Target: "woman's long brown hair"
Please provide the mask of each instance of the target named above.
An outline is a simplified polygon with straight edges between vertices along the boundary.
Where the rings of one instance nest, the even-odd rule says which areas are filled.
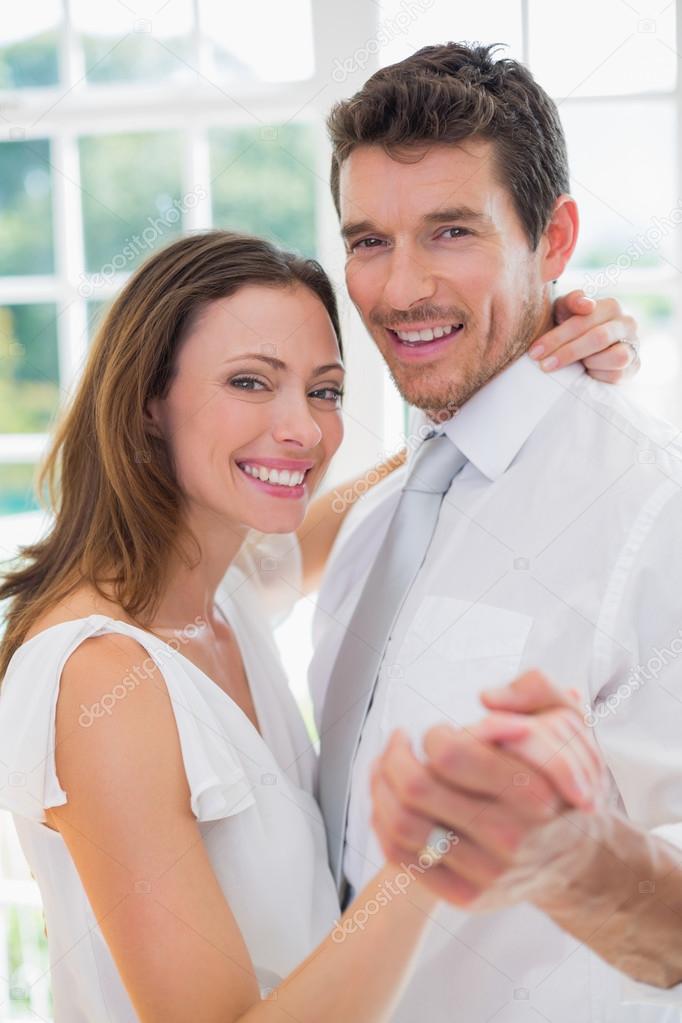
[[[182,497],[164,441],[148,432],[144,412],[148,399],[166,396],[174,371],[178,348],[195,313],[207,302],[234,294],[239,288],[251,284],[288,288],[302,283],[321,299],[341,343],[337,306],[332,284],[318,263],[278,249],[262,239],[221,230],[187,236],[152,255],[130,278],[110,308],[95,337],[78,388],[58,423],[36,483],[42,500],[46,489],[53,518],[48,533],[37,542],[20,548],[18,560],[0,580],[0,600],[8,601],[4,613],[6,627],[0,643],[0,682],[32,623],[83,583],[90,583],[104,597],[113,598],[133,620],[151,620],[162,595],[165,566],[172,550],[191,564],[180,526]],[[114,588],[108,594],[101,588],[104,582]]]

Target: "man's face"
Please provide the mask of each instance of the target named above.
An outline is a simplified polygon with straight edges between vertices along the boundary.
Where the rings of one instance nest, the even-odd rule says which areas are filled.
[[[341,227],[347,249],[346,278],[349,294],[384,358],[400,392],[408,402],[441,417],[450,414],[527,348],[549,323],[550,298],[542,270],[542,245],[533,253],[507,190],[497,181],[491,143],[471,139],[460,145],[435,145],[394,160],[378,145],[359,146],[342,164],[340,178]]]

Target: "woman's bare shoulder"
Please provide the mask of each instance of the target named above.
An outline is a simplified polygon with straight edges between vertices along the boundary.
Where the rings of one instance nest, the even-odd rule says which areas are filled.
[[[71,817],[77,804],[87,795],[90,814],[107,785],[127,790],[139,766],[150,761],[167,764],[168,778],[159,775],[157,795],[178,795],[183,809],[189,797],[172,705],[162,672],[137,638],[108,630],[81,639],[62,664],[55,710],[55,762],[61,785],[69,794],[70,807],[59,807],[46,812],[48,825],[60,831],[59,821]],[[65,606],[57,606],[37,624],[36,634],[50,626],[100,613],[122,620],[119,608],[105,609],[100,601],[95,605],[83,594]],[[165,787],[170,780],[170,791]]]
[[[83,584],[55,604],[34,621],[24,637],[24,642],[29,640],[51,626],[88,617],[93,614],[102,614],[131,624],[135,624],[119,604],[102,596],[94,587],[88,584]]]

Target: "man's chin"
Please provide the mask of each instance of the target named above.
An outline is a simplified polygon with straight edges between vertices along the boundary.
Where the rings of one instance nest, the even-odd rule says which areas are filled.
[[[399,392],[404,400],[410,405],[426,412],[434,419],[443,419],[450,418],[473,395],[480,385],[472,381],[458,380],[409,380],[401,379],[394,375],[393,379]]]
[[[417,373],[414,368],[407,370],[403,367],[394,365],[389,367],[393,381],[404,400],[410,405],[425,410],[434,420],[451,418],[465,403],[494,377],[523,353],[520,348],[517,352],[507,351],[496,353],[489,351],[484,357],[473,360],[474,365],[463,365],[464,359],[460,359],[457,365],[422,366]]]

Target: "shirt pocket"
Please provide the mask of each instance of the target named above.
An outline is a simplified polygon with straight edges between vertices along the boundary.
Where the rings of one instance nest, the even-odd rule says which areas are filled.
[[[486,712],[478,697],[483,689],[507,684],[519,673],[522,656],[533,622],[533,617],[479,602],[472,602],[441,596],[427,596],[422,601],[402,642],[393,644],[382,667],[382,679],[386,693],[381,726],[386,733],[399,727],[411,737],[417,751],[421,751],[421,738],[427,729],[440,722],[462,727],[480,720]]]

